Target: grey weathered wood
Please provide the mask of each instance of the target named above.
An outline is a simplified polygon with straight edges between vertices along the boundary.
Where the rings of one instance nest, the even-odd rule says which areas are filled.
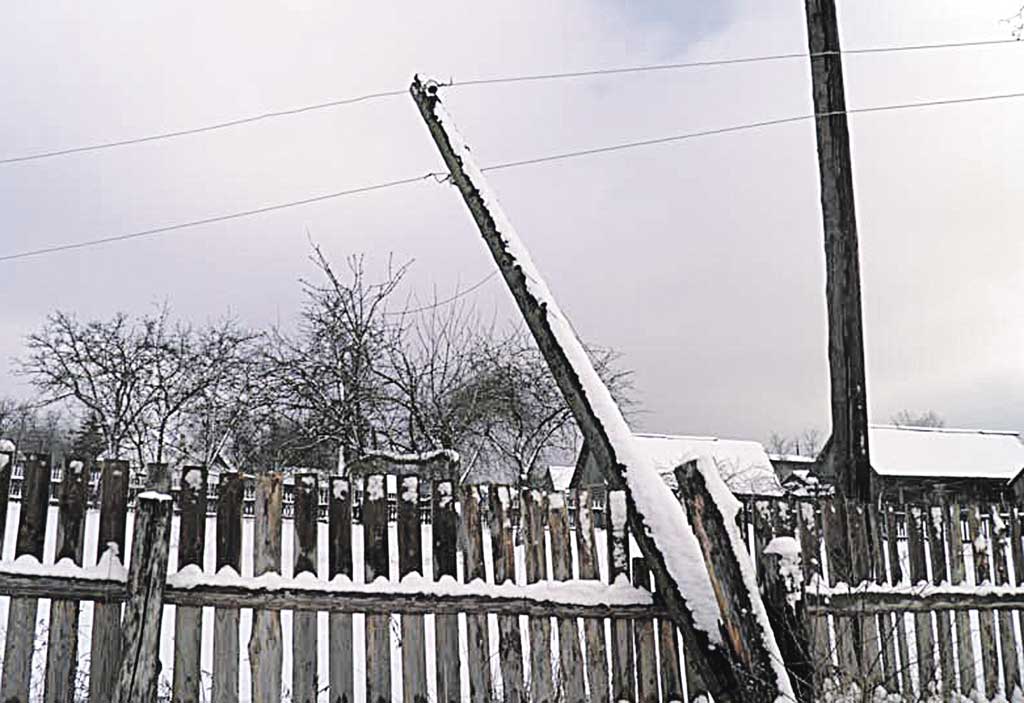
[[[556,694],[553,683],[551,623],[550,616],[546,614],[542,616],[534,616],[529,619],[530,667],[530,699],[537,703],[554,703]],[[546,508],[546,498],[537,490],[523,491],[521,498],[521,509],[525,531],[525,567],[527,584],[547,579],[545,538]]]
[[[53,599],[51,603],[47,647],[47,658],[43,700],[47,703],[72,703],[75,694],[78,657],[79,601]],[[83,555],[86,504],[89,472],[85,461],[73,458],[66,461],[59,500],[58,524],[56,538],[55,560],[58,564],[65,558],[81,566]]]
[[[144,699],[154,691],[159,673],[159,651],[164,589],[168,565],[168,555],[173,502],[167,494],[152,494],[148,497],[144,494],[137,499],[133,532],[132,551],[128,574],[128,597],[122,622],[122,654],[113,703],[133,703]]]
[[[932,612],[917,612],[914,617],[917,648],[917,657],[919,693],[923,698],[936,685],[936,670],[933,653],[934,641],[932,630]],[[925,551],[925,530],[923,509],[918,505],[909,505],[907,509],[907,531],[910,577],[912,585],[927,584],[928,580]]]
[[[847,501],[847,526],[849,538],[852,572],[850,582],[858,584],[866,583],[873,580],[872,551],[874,547],[871,542],[864,505],[853,501]],[[860,637],[858,644],[860,665],[865,687],[873,691],[883,684],[884,678],[883,660],[878,641],[878,623],[876,614],[865,614],[856,618],[857,627]]]
[[[578,626],[575,618],[559,618],[556,620],[559,636],[559,670],[558,681],[562,689],[560,699],[567,703],[581,703],[586,700],[583,658],[580,647]],[[556,581],[566,581],[573,577],[573,561],[567,511],[564,498],[561,494],[551,494],[548,499],[548,524],[551,546],[552,577]]]
[[[248,648],[251,671],[252,700],[270,703],[278,703],[281,697],[283,648],[280,615],[278,611],[254,610],[252,618],[252,626]],[[280,573],[281,567],[282,497],[282,476],[278,473],[269,473],[257,477],[254,512],[254,537],[253,570],[255,577],[267,573]]]
[[[658,703],[658,677],[655,652],[655,639],[654,624],[652,620],[645,618],[641,618],[634,621],[634,627],[637,679],[637,699],[639,703]],[[633,584],[639,588],[650,589],[650,575],[645,562],[641,557],[633,558]]]
[[[350,484],[347,478],[336,476],[331,479],[328,513],[328,566],[330,579],[340,575],[352,578],[352,508]],[[354,703],[354,681],[352,615],[347,613],[330,612],[329,617],[329,667],[330,703]]]
[[[397,502],[397,530],[399,557],[399,577],[402,578],[409,574],[423,574],[422,534],[419,505],[420,499],[419,478],[415,476],[404,476],[399,479]],[[427,686],[424,618],[420,615],[403,614],[401,621],[402,645],[403,703],[427,703]]]
[[[434,481],[432,488],[432,548],[434,579],[439,580],[443,577],[455,578],[457,574],[457,547],[458,523],[453,485],[451,481]],[[440,614],[435,617],[436,675],[436,692],[438,703],[461,703],[460,658],[458,620],[455,614]]]
[[[868,503],[871,498],[871,468],[870,464],[857,228],[839,33],[834,0],[806,0],[805,4],[818,154],[826,265],[826,294],[828,319],[832,433],[824,459],[832,465],[839,494]]]
[[[823,535],[828,567],[828,583],[833,586],[840,582],[856,582],[853,577],[844,499],[839,497],[823,501],[821,506]],[[833,618],[838,669],[834,672],[846,683],[860,681],[859,645],[860,641],[858,618],[842,616]]]
[[[293,573],[297,576],[302,573],[317,574],[317,542],[319,494],[317,476],[311,472],[295,476],[293,525],[294,543],[294,564]],[[316,703],[318,688],[317,617],[316,611],[294,611],[293,615],[292,660],[292,703]]]
[[[492,696],[492,680],[487,615],[471,614],[466,619],[470,703],[488,703]],[[463,576],[466,583],[485,579],[485,564],[483,551],[481,517],[480,495],[478,486],[466,485],[461,490],[461,524],[462,530],[461,541],[463,549]]]
[[[89,701],[102,701],[108,698],[114,688],[121,658],[121,604],[98,602],[94,605],[90,655]],[[102,467],[100,485],[100,513],[97,546],[97,558],[109,551],[121,561],[125,559],[125,544],[129,473],[128,463],[119,460],[105,460]]]
[[[15,452],[0,451],[0,555],[2,552],[5,538],[7,517],[10,491],[10,481],[15,459]]]
[[[912,698],[914,694],[910,673],[911,669],[909,650],[909,625],[903,612],[897,612],[893,614],[895,620],[894,624],[898,648],[899,660],[900,687],[905,698]],[[900,585],[904,583],[905,576],[898,548],[898,529],[896,512],[892,506],[888,506],[885,513],[886,527],[886,544],[889,560],[889,582],[893,585]]]
[[[492,543],[493,569],[493,582],[498,585],[508,582],[516,583],[516,570],[515,549],[511,519],[511,496],[508,486],[499,485],[491,487],[489,494],[489,527]],[[521,632],[518,615],[498,615],[499,653],[505,703],[525,703],[525,686]]]
[[[635,701],[635,685],[632,626],[630,619],[613,618],[610,624],[611,632],[611,673],[612,701]],[[627,503],[622,491],[610,491],[607,496],[608,581],[614,584],[620,577],[630,583],[630,549],[626,510]],[[685,653],[688,664],[694,672],[698,670],[688,648]],[[691,688],[689,695],[691,700],[697,695]]]
[[[370,584],[380,577],[386,581],[389,577],[389,546],[386,478],[382,475],[366,476],[362,516],[363,522],[365,581]],[[390,628],[390,614],[368,613],[365,619],[366,659],[366,703],[391,703]]]
[[[591,703],[609,703],[610,686],[604,624],[603,620],[595,618],[585,618],[583,622],[586,647],[587,671]],[[600,580],[598,549],[595,537],[594,515],[592,497],[589,491],[581,490],[577,496],[576,528],[578,572],[580,579],[591,580]],[[670,619],[662,618],[663,622],[675,633],[675,626]],[[681,689],[678,700],[683,700]]]
[[[997,651],[994,627],[995,613],[978,612],[979,636],[981,648],[982,676],[986,698],[990,700],[995,696],[998,690],[998,662],[996,657],[987,655]],[[990,567],[989,541],[983,533],[982,514],[981,507],[973,502],[967,505],[968,534],[972,550],[975,570],[975,584],[979,585],[991,582]]]
[[[213,673],[211,695],[212,703],[238,703],[240,678],[239,671],[239,628],[240,610],[236,607],[214,609]],[[244,483],[240,473],[222,473],[219,478],[216,524],[216,567],[218,572],[227,568],[241,574],[242,504],[244,488]]]
[[[956,610],[957,641],[960,689],[964,696],[970,697],[972,692],[977,689],[973,644],[970,632],[970,618],[968,610]],[[950,583],[954,585],[967,584],[963,547],[961,520],[961,505],[955,502],[947,506],[946,535],[950,553],[949,574]]]
[[[821,518],[815,502],[807,501],[799,503],[799,533],[802,557],[801,563],[804,583],[806,588],[816,581],[822,582],[824,575],[822,564],[822,531]],[[809,614],[806,619],[810,651],[810,657],[814,673],[812,688],[816,694],[822,691],[825,683],[832,674],[831,648],[827,617]]]
[[[882,613],[877,616],[879,638],[881,642],[881,651],[883,678],[882,683],[886,690],[893,693],[899,693],[899,679],[896,655],[896,637],[891,613]],[[869,543],[872,551],[872,559],[873,581],[878,584],[885,584],[888,578],[885,560],[886,546],[882,538],[882,527],[884,519],[878,505],[874,503],[865,507],[868,528],[870,535]]]
[[[669,529],[658,529],[665,509],[676,510],[681,523],[683,512],[671,504],[671,490],[660,481],[652,465],[633,459],[631,430],[568,321],[556,303],[495,199],[486,195],[487,187],[465,144],[448,132],[452,122],[439,103],[436,86],[423,84],[417,76],[409,89],[450,173],[493,256],[583,436],[587,449],[612,487],[627,489],[628,517],[639,548],[652,571],[667,606],[700,667],[713,696],[724,703],[743,696],[744,685],[756,688],[758,697],[773,701],[780,695],[789,695],[790,683],[785,671],[774,670],[769,678],[760,675],[765,653],[770,650],[775,636],[755,613],[763,609],[759,594],[742,583],[720,584],[714,564],[704,563],[714,589],[722,586],[747,590],[746,597],[753,607],[735,616],[744,620],[743,637],[756,632],[755,639],[738,642],[697,626],[680,582],[684,567],[678,562],[679,553],[668,555],[662,550],[675,550],[679,543]],[[728,578],[750,565],[747,556],[731,551],[716,560],[732,562]],[[634,495],[629,486],[644,483],[644,489]]]
[[[13,598],[9,605],[0,697],[5,703],[26,703],[29,699],[32,668],[32,655],[35,648],[35,631],[38,601],[34,598]],[[48,492],[50,477],[50,456],[43,454],[26,454],[21,507],[15,553],[16,558],[28,554],[42,561],[48,506]]]
[[[924,516],[929,536],[929,542],[932,583],[937,585],[949,582],[943,524],[945,516],[944,506],[940,505],[928,507]],[[940,671],[942,690],[948,697],[956,690],[956,670],[953,650],[954,646],[952,632],[951,611],[938,611],[934,613],[938,643]]]
[[[207,504],[207,471],[205,467],[185,466],[182,471],[178,497],[179,513],[179,529],[177,567],[179,571],[189,566],[203,568]],[[173,703],[200,703],[201,685],[202,608],[184,606],[176,608],[174,635],[174,663],[172,697]]]
[[[1014,633],[1014,621],[1013,612],[1008,609],[999,609],[997,613],[999,628],[999,636],[1004,679],[1004,693],[1009,699],[1015,690],[1020,687],[1020,674],[1017,655],[1018,649]],[[1006,523],[1000,516],[1001,506],[997,504],[990,505],[992,558],[996,585],[1010,585],[1010,578],[1006,552],[1009,547],[1009,536]]]

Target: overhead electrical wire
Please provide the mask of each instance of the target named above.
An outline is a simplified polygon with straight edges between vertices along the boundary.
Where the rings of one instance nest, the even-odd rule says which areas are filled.
[[[691,69],[821,57],[840,53],[849,55],[889,53],[987,46],[1020,43],[1018,39],[988,40],[849,49],[841,52],[821,52],[813,54],[798,52],[737,58],[656,64],[540,74],[533,74],[450,81],[445,87],[462,87],[556,80],[662,71]],[[195,127],[73,147],[0,158],[0,165],[19,163],[159,141],[221,130],[257,122],[403,95],[407,93],[406,88],[366,94],[257,114]]]
[[[846,110],[796,116],[754,122],[651,139],[623,143],[488,165],[481,168],[483,172],[500,170],[649,146],[658,145],[704,137],[752,130],[771,126],[798,122],[844,114],[860,114],[1024,98],[1024,91],[1009,93],[853,108]],[[446,174],[432,172],[419,176],[399,179],[271,205],[118,235],[19,252],[0,256],[0,262],[16,260],[47,254],[151,236],[213,223],[242,218],[362,193],[390,188],[430,179],[442,182],[449,180]]]

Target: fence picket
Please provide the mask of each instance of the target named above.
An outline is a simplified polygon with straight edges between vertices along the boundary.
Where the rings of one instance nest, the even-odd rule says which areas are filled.
[[[490,663],[490,653],[487,614],[467,614],[466,621],[469,684],[470,703],[488,703],[492,695],[492,681]],[[485,566],[482,543],[481,510],[479,488],[474,485],[465,485],[461,495],[461,514],[463,558],[463,579],[465,583],[485,579]]]
[[[611,669],[612,701],[635,701],[635,691],[632,622],[625,618],[611,618]],[[623,491],[610,491],[607,497],[608,581],[613,584],[621,577],[630,583],[630,554],[625,495]],[[690,653],[684,652],[687,662],[688,695],[691,701],[703,692],[696,669],[692,665]]]
[[[214,608],[213,672],[211,697],[213,703],[237,703],[239,698],[239,626],[240,612],[238,608]],[[244,484],[240,473],[222,473],[219,479],[216,520],[216,567],[218,572],[226,568],[237,574],[241,574],[242,504]]]
[[[388,579],[390,555],[389,546],[387,490],[386,476],[377,474],[366,477],[362,512],[364,540],[364,570],[366,583],[371,583],[379,578]],[[365,618],[366,658],[366,702],[371,703],[391,703],[390,629],[390,613],[368,613]]]
[[[1014,698],[1014,692],[1020,687],[1020,675],[1017,657],[1018,651],[1014,634],[1014,622],[1013,611],[1006,609],[998,609],[997,614],[1002,664],[1004,677],[1004,694],[1007,699]],[[1009,536],[1006,523],[1001,516],[1001,506],[993,503],[990,507],[991,519],[991,540],[995,585],[1005,585],[1010,583],[1006,551],[1009,547]]]
[[[516,565],[514,539],[511,521],[511,500],[508,486],[492,486],[489,492],[489,528],[492,544],[493,568],[493,581],[497,586],[506,582],[516,583]],[[518,615],[498,615],[499,643],[499,654],[505,703],[525,703],[521,631]]]
[[[399,578],[410,574],[423,575],[422,533],[420,519],[420,494],[418,476],[401,476],[397,499],[397,509],[399,565]],[[402,645],[403,703],[427,703],[425,632],[423,615],[403,614],[401,618]]]
[[[914,615],[919,680],[919,692],[922,697],[930,693],[937,682],[934,658],[934,640],[932,630],[932,614],[928,612],[919,612]],[[907,508],[906,526],[907,532],[910,576],[911,582],[914,586],[927,584],[928,580],[924,541],[926,534],[924,522],[924,511],[920,505],[912,505]]]
[[[328,516],[328,575],[331,579],[340,575],[351,579],[353,573],[352,554],[352,507],[350,481],[344,477],[336,476],[331,479]],[[354,703],[353,635],[352,613],[330,612],[329,617],[329,699],[331,703]]]
[[[270,703],[279,703],[281,697],[283,650],[280,615],[279,611],[253,610],[251,634],[248,645],[251,673],[252,700]],[[254,537],[253,570],[255,577],[267,573],[281,573],[282,495],[282,475],[276,472],[261,475],[257,478],[254,511]]]
[[[955,615],[957,636],[958,670],[961,694],[969,698],[977,687],[973,645],[971,636],[970,615],[969,610],[959,609]],[[949,545],[950,558],[949,563],[949,580],[952,585],[967,584],[963,548],[961,506],[957,501],[947,505],[946,540]]]
[[[592,703],[608,703],[610,694],[604,620],[596,618],[584,618],[583,622],[586,647],[587,669],[590,697]],[[594,526],[593,497],[587,490],[581,490],[577,495],[576,527],[578,572],[581,579],[600,580],[599,565]],[[681,682],[676,700],[683,701]],[[678,679],[678,650],[675,654],[677,665],[676,673]],[[669,620],[668,624],[674,634],[674,624]]]
[[[432,551],[435,582],[447,576],[454,580],[457,574],[457,547],[458,521],[452,480],[434,481],[432,489]],[[436,694],[438,703],[461,703],[460,655],[458,621],[457,616],[452,614],[438,614],[435,618],[436,672]]]
[[[977,611],[979,623],[979,636],[982,654],[981,658],[983,679],[986,697],[990,700],[995,696],[998,689],[998,659],[988,654],[997,652],[994,630],[994,611]],[[974,561],[975,585],[991,583],[989,553],[989,544],[984,534],[981,508],[978,503],[972,502],[967,505],[969,537]]]
[[[14,597],[9,604],[0,697],[5,703],[26,703],[29,699],[32,668],[32,654],[35,648],[35,630],[38,605],[38,598]],[[42,562],[48,507],[48,492],[50,477],[50,456],[43,454],[26,454],[20,517],[16,541],[15,558],[28,555]]]
[[[554,703],[555,699],[551,653],[551,619],[546,616],[530,616],[529,623],[531,700],[537,703]],[[522,513],[526,532],[525,539],[525,563],[527,583],[535,583],[546,579],[545,517],[546,509],[546,498],[536,490],[525,491],[522,497]]]
[[[585,692],[583,659],[580,647],[578,626],[575,618],[556,618],[559,646],[559,674],[557,678],[562,690],[560,700],[569,703],[583,703],[586,698]],[[548,524],[551,546],[552,577],[556,581],[567,581],[573,577],[571,541],[565,500],[562,494],[554,493],[548,497]]]
[[[938,585],[948,581],[948,573],[943,524],[945,512],[943,504],[930,506],[923,514],[929,535],[930,558],[932,577],[932,583]],[[951,616],[951,611],[935,611],[935,615],[941,673],[942,690],[949,697],[956,689],[956,678],[954,661]]]
[[[849,548],[849,538],[846,517],[846,505],[843,499],[825,500],[822,505],[822,522],[828,567],[828,585],[835,587],[839,582],[854,583]],[[835,635],[835,645],[838,656],[838,674],[846,678],[847,682],[860,680],[859,646],[860,640],[858,622],[856,618],[848,616],[834,616],[833,620]]]
[[[185,467],[182,472],[179,490],[179,531],[177,565],[179,571],[190,565],[202,569],[205,541],[207,486],[207,471],[205,467]],[[178,606],[175,613],[173,689],[172,699],[173,703],[199,703],[201,694],[200,674],[202,637],[202,608]]]
[[[317,550],[319,491],[317,475],[313,473],[301,473],[296,476],[293,492],[294,498],[294,511],[293,515],[294,565],[293,572],[295,576],[305,573],[315,576],[317,572]],[[293,703],[316,703],[318,691],[317,611],[293,611],[292,620],[293,631],[292,646],[292,689],[291,694]]]
[[[821,517],[816,504],[810,501],[801,501],[798,506],[799,532],[803,581],[807,590],[813,592],[815,583],[823,583],[824,579],[822,564],[822,528],[820,522]],[[807,624],[814,673],[813,690],[817,692],[823,690],[824,683],[832,667],[831,650],[827,615],[810,615]]]
[[[658,703],[659,699],[658,688],[658,677],[655,653],[655,638],[653,620],[646,618],[636,618],[633,623],[635,642],[637,681],[637,699],[639,703]],[[650,573],[645,560],[641,557],[635,557],[632,563],[633,585],[644,590],[650,590]]]
[[[882,676],[881,683],[886,691],[893,693],[898,692],[899,686],[896,657],[895,634],[891,613],[880,613],[877,617],[877,632],[880,642],[881,672]],[[885,558],[886,546],[883,541],[881,528],[883,517],[877,504],[870,504],[865,507],[867,529],[870,535],[872,580],[878,584],[886,584],[887,576]]]
[[[909,652],[910,625],[907,615],[902,612],[897,612],[892,614],[895,620],[894,626],[897,640],[899,659],[899,672],[902,692],[905,698],[909,699],[913,697],[912,677],[910,675],[912,665]],[[903,585],[905,581],[909,581],[909,577],[905,572],[899,550],[898,523],[896,511],[892,506],[887,506],[885,514],[886,528],[886,541],[889,563],[889,579],[891,584],[895,586]]]
[[[58,703],[69,699],[69,692],[75,691],[78,657],[78,629],[80,605],[78,601],[53,599],[51,603],[44,694],[44,703]],[[77,565],[81,565],[83,556],[88,472],[84,461],[76,459],[66,461],[60,493],[55,556],[56,564],[67,558]]]

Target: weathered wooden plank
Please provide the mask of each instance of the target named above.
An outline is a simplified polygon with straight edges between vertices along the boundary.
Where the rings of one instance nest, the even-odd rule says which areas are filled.
[[[978,612],[979,636],[981,649],[982,675],[986,698],[990,700],[995,696],[998,689],[998,659],[990,655],[997,651],[994,623],[995,613]],[[983,532],[982,511],[979,504],[972,502],[967,505],[968,534],[971,545],[975,570],[975,585],[991,583],[989,541]]]
[[[179,490],[179,534],[177,560],[177,567],[179,571],[189,566],[197,567],[202,571],[205,542],[207,488],[207,471],[205,467],[190,467],[183,468]],[[201,681],[202,608],[186,607],[176,607],[174,637],[174,662],[172,702],[177,703],[200,703]]]
[[[871,553],[870,533],[868,528],[864,505],[853,501],[847,501],[847,526],[849,537],[851,564],[851,582],[859,585],[873,580],[873,561]],[[858,651],[861,674],[866,689],[873,691],[881,685],[884,679],[884,673],[881,650],[879,646],[877,616],[873,614],[865,614],[855,619],[860,637]]]
[[[1008,700],[1013,697],[1015,690],[1020,687],[1020,675],[1018,661],[1018,649],[1014,633],[1014,621],[1013,612],[1008,609],[999,609],[997,613],[1002,664],[1004,679],[1004,694]],[[1001,515],[1002,506],[995,504],[989,506],[991,517],[991,534],[992,558],[996,585],[1007,585],[1011,582],[1007,559],[1007,551],[1009,547],[1009,536],[1007,524]]]
[[[893,613],[899,660],[900,687],[904,697],[909,699],[914,696],[912,681],[909,648],[910,626],[904,612]],[[889,582],[894,585],[904,584],[905,578],[909,583],[909,576],[905,575],[899,551],[899,543],[897,517],[894,507],[890,505],[885,508],[886,532],[886,544],[889,560]]]
[[[916,612],[914,616],[917,656],[919,695],[923,697],[931,693],[937,685],[936,670],[934,658],[934,640],[932,630],[932,616],[930,612]],[[906,523],[907,531],[910,578],[911,583],[915,585],[927,585],[928,579],[925,550],[926,527],[924,521],[924,511],[920,505],[908,505]]]
[[[336,476],[331,479],[328,513],[328,561],[329,579],[339,575],[351,578],[353,573],[352,556],[352,507],[350,483],[347,478]],[[353,634],[351,613],[330,612],[329,617],[329,699],[331,703],[352,703],[354,699]]]
[[[623,491],[609,491],[607,498],[608,580],[613,584],[621,578],[630,584],[630,549],[627,525],[627,505]],[[611,622],[611,673],[612,701],[635,701],[635,684],[632,621],[615,617]],[[692,669],[695,678],[699,680],[698,668],[692,660],[697,655],[685,650],[688,671]],[[688,686],[689,697],[692,701],[697,696],[696,687]],[[702,691],[703,683],[699,683]]]
[[[13,444],[0,445],[0,553],[1,555],[5,541],[11,475],[15,460],[15,448]]]
[[[252,618],[252,626],[248,648],[251,671],[251,700],[269,703],[279,703],[281,697],[283,649],[280,613],[276,611],[254,610]],[[273,472],[257,476],[254,508],[253,571],[256,576],[268,573],[281,573],[281,556],[283,493],[282,477],[280,473]]]
[[[128,574],[128,596],[122,621],[123,651],[113,703],[134,703],[153,694],[159,674],[159,651],[164,589],[166,580],[173,501],[169,495],[158,493],[143,493],[137,498],[131,557]]]
[[[100,513],[97,546],[97,557],[102,560],[105,556],[120,561],[124,559],[129,475],[128,462],[116,460],[105,460],[102,467],[100,486]],[[90,657],[89,701],[103,701],[108,699],[116,681],[121,654],[121,633],[120,628],[121,608],[119,604],[98,602],[94,605]]]
[[[658,686],[658,677],[655,652],[655,641],[654,624],[652,620],[645,618],[639,618],[634,621],[634,626],[637,680],[637,699],[639,703],[658,703],[659,699]],[[634,586],[645,589],[650,589],[650,574],[645,561],[642,557],[637,557],[633,559],[632,569]]]
[[[489,528],[492,544],[493,580],[496,585],[516,581],[515,549],[511,519],[511,498],[508,486],[499,485],[491,487],[489,494]],[[501,669],[505,703],[525,703],[525,686],[521,632],[518,615],[498,615],[499,643],[499,657]]]
[[[490,653],[487,616],[478,614],[467,615],[466,622],[470,703],[488,703],[492,696],[492,679],[490,665]],[[479,487],[468,485],[462,487],[461,498],[461,515],[463,558],[463,576],[466,583],[485,579],[485,563],[483,553]]]
[[[534,583],[547,579],[545,541],[546,499],[538,490],[523,491],[521,507],[525,531],[525,566],[527,583]],[[553,684],[553,672],[551,652],[552,646],[550,615],[532,616],[529,621],[531,700],[537,703],[554,703],[556,694]]]
[[[400,480],[397,501],[397,530],[399,557],[399,577],[403,578],[410,574],[423,575],[422,533],[419,507],[420,499],[419,478],[415,476],[402,476]],[[403,614],[401,620],[402,643],[403,703],[427,703],[427,690],[425,628],[423,615]]]
[[[362,517],[363,521],[365,582],[371,583],[378,579],[388,580],[389,576],[389,546],[386,478],[382,475],[366,476]],[[390,629],[390,614],[370,613],[365,617],[366,661],[366,703],[391,703]]]
[[[448,480],[434,481],[432,488],[432,550],[434,579],[439,580],[443,577],[455,578],[457,574],[457,544],[458,522],[452,482]],[[460,658],[459,636],[457,615],[451,614],[440,614],[435,617],[436,677],[436,694],[438,703],[461,703]]]
[[[675,624],[669,618],[658,618],[659,665],[662,699],[666,703],[677,703],[685,700]]]
[[[604,624],[602,620],[595,618],[585,618],[583,622],[586,647],[587,671],[591,703],[609,703],[610,686]],[[580,579],[600,581],[598,548],[595,537],[593,499],[589,491],[581,490],[577,496],[577,513],[576,528],[578,571]],[[675,633],[675,625],[669,618],[662,618],[663,622]],[[683,701],[681,688],[678,700]],[[678,663],[678,651],[675,657]]]
[[[956,610],[957,642],[960,692],[968,698],[977,687],[974,650],[971,636],[970,615],[968,610]],[[955,501],[947,506],[946,535],[950,553],[949,570],[949,580],[952,585],[967,584],[963,547],[961,505]]]
[[[877,614],[878,634],[881,645],[882,684],[887,691],[897,694],[899,687],[898,666],[896,656],[896,637],[891,613]],[[886,546],[882,537],[882,525],[884,518],[876,503],[864,507],[870,538],[873,581],[878,584],[885,584],[887,580],[885,557]]]
[[[925,522],[929,535],[929,542],[932,583],[937,585],[948,582],[949,577],[945,547],[944,531],[945,505],[931,505],[924,514]],[[941,689],[948,698],[956,691],[956,671],[951,618],[953,614],[948,611],[936,611],[935,615],[941,673]]]
[[[583,659],[579,641],[579,631],[575,618],[559,618],[556,620],[559,637],[559,669],[557,680],[561,690],[559,699],[567,703],[581,703],[586,700]],[[558,492],[548,496],[548,524],[551,548],[552,578],[557,581],[567,581],[573,577],[572,553],[567,511],[564,496]]]
[[[317,549],[319,493],[317,476],[313,473],[303,473],[296,476],[294,488],[294,511],[293,520],[294,558],[293,573],[297,576],[304,573],[317,575]],[[316,703],[318,691],[317,615],[316,611],[294,611],[292,618],[293,627],[292,646],[292,689],[291,694],[293,703]]]
[[[240,610],[236,607],[214,609],[213,674],[211,695],[212,703],[238,703],[240,679],[239,664],[239,628]],[[222,570],[241,574],[242,506],[244,487],[244,480],[238,472],[222,473],[219,478],[216,523],[216,566],[218,573]]]
[[[824,583],[824,575],[822,565],[822,528],[817,503],[809,501],[803,501],[798,504],[799,530],[802,557],[801,564],[805,589],[811,589],[815,583]],[[810,656],[814,673],[812,688],[816,694],[822,691],[833,670],[828,622],[827,617],[810,615],[807,618],[807,633],[810,646]]]
[[[855,582],[849,547],[849,536],[846,515],[846,503],[842,498],[824,500],[822,507],[822,523],[828,570],[828,583],[833,586],[840,582]],[[838,666],[836,673],[845,683],[861,681],[859,654],[860,644],[859,624],[856,617],[838,616],[833,618]]]
[[[51,603],[47,649],[47,659],[43,698],[46,703],[70,702],[75,692],[78,657],[79,601],[53,599]],[[65,462],[65,466],[59,500],[58,524],[56,538],[55,561],[59,563],[69,558],[74,564],[81,565],[83,556],[86,502],[88,489],[88,467],[85,461],[78,459],[70,459]]]
[[[29,699],[32,668],[32,655],[35,648],[35,631],[38,601],[34,598],[13,598],[9,605],[0,697],[5,703],[26,703]],[[21,507],[16,543],[15,557],[30,556],[42,561],[48,508],[48,493],[51,466],[49,456],[44,454],[26,454]]]

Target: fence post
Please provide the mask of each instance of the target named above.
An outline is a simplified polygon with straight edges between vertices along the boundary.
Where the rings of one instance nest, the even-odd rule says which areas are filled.
[[[778,536],[771,540],[764,549],[764,565],[761,593],[772,628],[799,701],[808,702],[814,698],[814,664],[810,655],[811,650],[809,632],[805,617],[805,604],[803,598],[803,557],[800,543],[794,536]]]
[[[144,699],[155,687],[155,680],[159,673],[159,645],[167,567],[172,508],[172,501],[169,495],[152,492],[145,492],[138,495],[131,558],[128,575],[128,597],[122,622],[122,658],[113,703],[130,703]]]

